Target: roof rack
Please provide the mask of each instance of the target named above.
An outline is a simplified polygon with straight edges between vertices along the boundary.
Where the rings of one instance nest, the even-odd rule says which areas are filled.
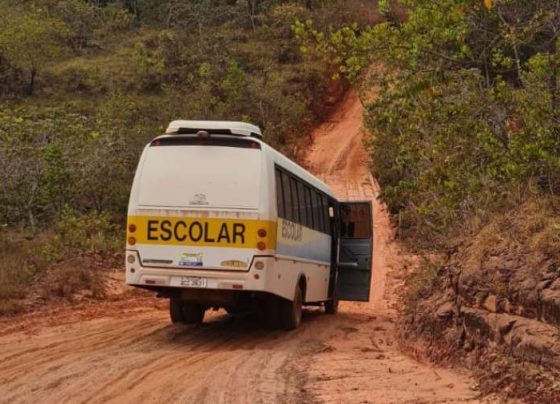
[[[262,140],[263,136],[259,127],[248,123],[229,121],[201,121],[175,120],[170,123],[166,131],[166,134],[197,134],[202,131],[206,132],[209,134],[242,136],[253,137]]]

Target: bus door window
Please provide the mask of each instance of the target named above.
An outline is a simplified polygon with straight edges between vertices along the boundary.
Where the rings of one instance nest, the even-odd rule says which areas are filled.
[[[348,238],[365,239],[371,237],[371,223],[369,223],[370,217],[369,209],[367,205],[342,205],[340,211],[340,217],[341,223],[340,227],[341,233],[341,237]]]

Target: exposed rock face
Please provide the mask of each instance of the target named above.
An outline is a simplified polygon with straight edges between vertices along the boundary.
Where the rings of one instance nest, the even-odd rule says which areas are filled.
[[[546,262],[539,268],[531,269],[521,259],[515,260],[507,257],[500,260],[498,256],[483,262],[477,268],[470,265],[461,266],[461,257],[457,257],[449,268],[456,287],[455,312],[459,314],[453,318],[454,324],[461,324],[465,330],[464,338],[483,345],[491,342],[506,347],[512,356],[537,364],[560,369],[560,278],[556,272],[549,272],[550,263]],[[447,313],[454,311],[446,306]]]
[[[543,365],[560,369],[560,333],[557,327],[542,323],[538,321],[512,315],[491,313],[481,310],[464,307],[461,310],[461,315],[464,320],[468,337],[482,344],[491,341],[506,346],[510,353],[517,358],[530,361],[538,365]]]
[[[560,324],[560,283],[558,279],[554,282],[557,286],[541,290],[540,294],[541,302],[541,308],[542,318],[544,322]]]
[[[446,348],[451,352],[473,358],[472,367],[493,367],[488,363],[484,363],[482,352],[499,351],[506,362],[516,366],[534,366],[542,371],[518,372],[517,379],[510,374],[503,377],[510,382],[509,390],[522,389],[515,383],[530,385],[532,390],[547,390],[530,397],[554,397],[560,403],[560,385],[557,381],[560,374],[560,229],[552,214],[541,216],[530,208],[524,215],[501,218],[466,243],[454,248],[440,270],[437,281],[428,296],[422,296],[411,304],[403,332],[404,340],[420,339]],[[548,383],[535,382],[536,374],[543,374]]]

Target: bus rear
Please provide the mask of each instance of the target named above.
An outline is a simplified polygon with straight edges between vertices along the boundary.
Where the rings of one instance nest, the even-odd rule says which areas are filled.
[[[261,148],[261,143],[254,138],[217,135],[202,131],[196,135],[175,135],[156,138],[145,148],[137,169],[130,197],[127,228],[126,282],[131,285],[154,290],[162,296],[171,298],[171,317],[174,322],[196,323],[201,321],[205,310],[210,307],[225,307],[234,311],[246,296],[263,291],[265,287],[262,271],[274,253],[276,237],[276,223],[272,220],[267,204],[268,183],[266,165]]]

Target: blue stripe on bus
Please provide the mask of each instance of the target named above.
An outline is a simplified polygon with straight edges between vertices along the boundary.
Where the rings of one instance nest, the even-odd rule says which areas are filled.
[[[282,243],[279,239],[277,243],[276,253],[282,255],[318,261],[330,262],[331,256],[331,241],[330,237],[326,236],[324,237],[320,237],[304,242],[304,241],[296,243]]]

